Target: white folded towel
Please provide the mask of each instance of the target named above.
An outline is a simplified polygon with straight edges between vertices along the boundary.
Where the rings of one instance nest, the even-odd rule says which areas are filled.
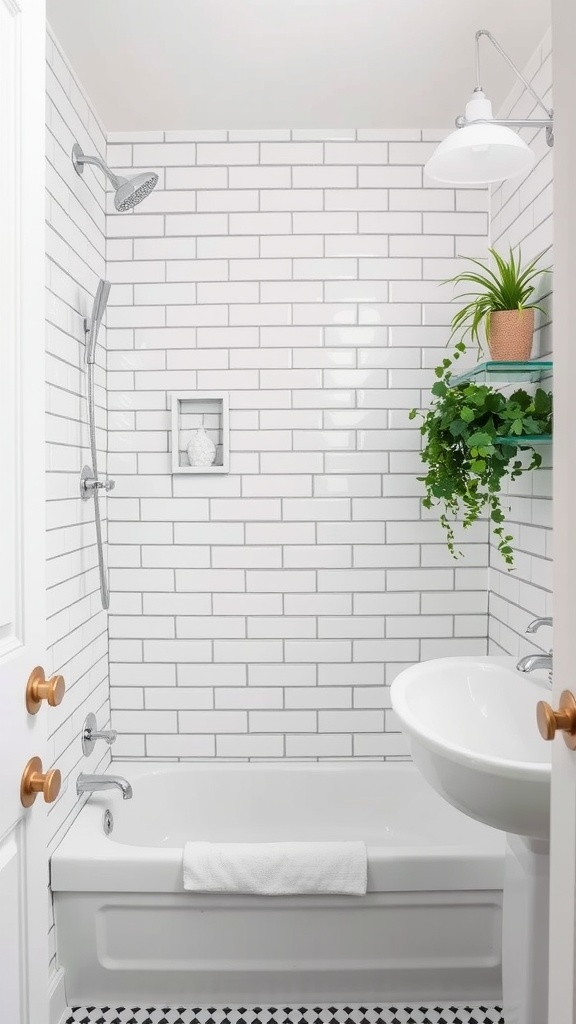
[[[183,865],[184,889],[199,892],[226,893],[250,893],[268,895],[307,894],[333,894],[364,895],[367,890],[367,854],[364,842],[328,842],[232,843],[187,842],[184,848]]]

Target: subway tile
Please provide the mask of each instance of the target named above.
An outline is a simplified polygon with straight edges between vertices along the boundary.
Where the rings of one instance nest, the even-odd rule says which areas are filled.
[[[230,189],[291,189],[291,170],[289,166],[231,166],[228,171]]]
[[[180,166],[166,168],[166,189],[197,190],[227,188],[227,171],[225,167],[213,167]]]
[[[342,735],[317,734],[319,735],[290,735],[286,737],[286,756],[298,758],[309,757],[350,757],[352,753],[352,740],[350,736]]]
[[[214,642],[214,657],[216,662],[233,662],[240,661],[249,663],[260,662],[272,663],[283,661],[282,640],[264,640],[223,640]]]
[[[176,635],[178,639],[196,639],[245,638],[246,632],[245,619],[240,616],[227,616],[221,619],[215,615],[207,616],[195,616],[179,616],[176,620]]]
[[[146,687],[145,692],[146,709],[161,709],[181,711],[186,710],[203,710],[212,709],[214,696],[212,688],[158,687]]]
[[[314,619],[301,617],[281,618],[268,616],[260,618],[249,618],[247,624],[248,638],[253,639],[261,639],[314,638],[316,634],[316,625]]]
[[[282,757],[284,752],[284,740],[282,735],[218,735],[216,739],[216,746],[217,756],[223,758],[271,758]]]
[[[382,188],[368,189],[345,189],[341,188],[335,189],[326,188],[325,193],[325,210],[334,210],[381,211],[389,209],[389,196],[388,189]]]
[[[144,640],[144,660],[151,662],[157,661],[162,662],[203,662],[209,660],[212,654],[210,641],[205,640],[174,639],[170,640]]]
[[[207,190],[199,192],[197,199],[197,212],[220,212],[257,211],[259,207],[259,196],[256,190],[223,188],[219,190]]]
[[[399,661],[414,662],[418,660],[419,646],[419,641],[415,639],[361,639],[353,641],[354,661],[378,662]]]
[[[384,728],[384,712],[378,709],[352,710],[334,710],[320,710],[318,717],[319,733],[382,732]]]
[[[316,732],[316,715],[314,711],[306,710],[250,710],[249,715],[249,728],[251,733],[307,733]]]
[[[312,493],[312,475],[301,475],[291,474],[289,475],[256,475],[252,476],[244,475],[242,485],[243,497],[310,497]]]
[[[196,146],[192,143],[184,143],[178,144],[174,143],[166,144],[156,143],[152,144],[134,144],[133,149],[133,165],[140,167],[149,166],[192,165],[196,163]]]
[[[355,686],[359,685],[372,686],[380,686],[384,684],[384,665],[377,660],[373,663],[323,664],[318,665],[318,685],[323,686]]]
[[[228,687],[235,686],[242,687],[246,685],[247,668],[245,664],[191,664],[179,663],[177,669],[179,686],[204,687],[219,687],[224,686]]]
[[[317,639],[311,640],[286,640],[284,645],[286,662],[340,663],[352,660],[352,643],[348,640],[340,640],[336,639],[324,640]]]
[[[282,662],[281,664],[253,664],[248,666],[248,674],[249,686],[304,687],[314,686],[316,682],[316,665],[290,665]]]
[[[328,235],[325,239],[325,257],[387,257],[389,249],[389,241],[387,235],[354,234],[356,235]]]
[[[339,545],[307,545],[302,547],[294,546],[287,546],[284,550],[284,567],[289,568],[346,568],[351,566],[351,550],[348,546],[337,544]]]
[[[271,143],[262,142],[260,159],[262,164],[323,164],[323,145],[319,142],[291,142]]]
[[[260,239],[260,254],[263,258],[319,257],[323,256],[323,240],[321,236],[312,233],[308,235],[293,236],[292,234],[264,236]]]
[[[177,734],[164,736],[158,735],[147,735],[146,740],[146,749],[148,757],[154,758],[175,757],[212,758],[215,753],[215,737],[208,735],[191,735]]]
[[[232,521],[236,520],[245,521],[259,521],[276,520],[281,518],[281,508],[279,499],[242,499],[238,500],[226,499],[216,499],[211,502],[211,519],[216,520]]]
[[[167,238],[162,236],[152,238],[134,238],[134,257],[135,261],[146,260],[169,260],[192,259],[196,256],[196,239],[188,237]]]
[[[282,549],[278,547],[263,546],[259,547],[255,545],[238,547],[220,547],[216,545],[212,547],[212,565],[216,568],[280,568],[282,560]]]
[[[330,521],[335,520],[350,519],[350,504],[347,499],[339,498],[326,498],[324,499],[286,499],[283,504],[283,514],[285,520],[308,520],[317,521],[326,520]]]
[[[358,226],[356,212],[312,212],[308,213],[293,213],[293,229],[295,234],[301,234],[306,235],[311,234],[356,233]]]
[[[176,590],[183,592],[198,592],[202,593],[244,591],[244,574],[242,570],[234,569],[215,569],[211,568],[190,570],[184,569],[176,569]]]
[[[230,260],[230,280],[259,280],[259,281],[280,279],[281,280],[291,278],[291,265],[289,259],[245,259],[239,258]]]
[[[251,711],[255,709],[277,709],[282,707],[282,691],[278,688],[263,687],[227,688],[222,687],[215,692],[216,709],[230,709]]]
[[[266,615],[274,616],[282,614],[283,597],[281,593],[256,593],[215,593],[212,598],[214,615],[220,616],[227,615],[259,616]]]
[[[321,165],[317,166],[292,166],[292,184],[294,189],[308,188],[335,189],[340,188],[355,189],[357,184],[357,170],[355,166],[332,166]]]
[[[169,616],[180,615],[194,615],[205,616],[210,614],[212,609],[211,595],[207,593],[203,594],[175,593],[160,593],[148,592],[143,594],[143,610],[145,615]]]
[[[232,213],[229,217],[229,230],[231,235],[238,234],[242,235],[263,234],[272,235],[290,233],[291,229],[291,215],[286,212],[257,212],[255,213]]]
[[[303,189],[291,190],[283,189],[273,190],[261,191],[260,198],[260,209],[264,211],[317,211],[324,209],[324,193],[318,189]]]
[[[217,710],[201,711],[180,711],[178,715],[180,733],[245,733],[247,729],[247,717],[245,712],[236,710]]]
[[[135,710],[131,709],[126,711],[120,710],[114,711],[112,718],[114,727],[121,733],[140,733],[145,732],[162,734],[175,733],[177,729],[177,715],[175,711],[163,710]]]
[[[352,704],[352,689],[343,687],[315,687],[309,688],[297,687],[286,689],[285,698],[287,709],[321,709],[350,708]]]
[[[325,163],[330,164],[339,164],[343,165],[350,164],[373,164],[384,165],[388,163],[388,144],[384,142],[326,142],[325,147]]]
[[[249,165],[258,163],[258,144],[250,142],[235,142],[231,143],[198,143],[196,164],[201,165]]]
[[[280,593],[314,591],[316,580],[314,571],[305,570],[261,570],[248,570],[246,574],[246,588],[249,593]]]
[[[202,259],[212,259],[216,258],[231,259],[250,259],[257,258],[259,254],[259,237],[228,237],[224,235],[220,237],[201,237],[197,239],[198,257]]]

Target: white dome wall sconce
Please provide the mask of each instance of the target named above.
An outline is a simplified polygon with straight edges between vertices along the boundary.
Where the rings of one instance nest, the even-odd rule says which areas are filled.
[[[426,164],[425,171],[431,179],[447,184],[460,185],[485,185],[506,180],[529,171],[534,164],[535,154],[514,129],[527,127],[545,129],[548,146],[554,146],[553,111],[549,110],[491,33],[482,28],[476,34],[476,87],[466,107],[466,112],[455,120],[457,129],[442,141]],[[500,120],[493,118],[491,102],[482,91],[480,69],[480,39],[484,36],[489,40],[547,116],[543,118]]]

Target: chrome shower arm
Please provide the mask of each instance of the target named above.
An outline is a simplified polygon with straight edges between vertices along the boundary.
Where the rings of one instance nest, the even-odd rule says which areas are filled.
[[[475,38],[476,48],[476,91],[482,91],[480,67],[480,41],[481,37],[486,37],[492,44],[517,77],[522,83],[524,87],[532,96],[536,102],[544,111],[551,120],[553,116],[553,111],[547,108],[543,101],[531,84],[520,71],[506,52],[498,42],[489,30],[481,29],[476,32]],[[495,122],[493,123],[515,124],[522,126],[526,124],[526,120],[512,122]],[[536,126],[543,127],[547,127],[549,123],[548,121]],[[535,123],[530,120],[530,124]]]
[[[72,160],[75,168],[80,175],[82,173],[84,165],[88,164],[96,166],[100,168],[109,180],[116,191],[128,179],[115,175],[114,173],[102,159],[97,156],[85,155],[79,145],[75,144],[72,153]]]

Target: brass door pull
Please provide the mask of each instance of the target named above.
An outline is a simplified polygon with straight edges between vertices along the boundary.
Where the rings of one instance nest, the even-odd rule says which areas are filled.
[[[42,700],[47,700],[49,706],[57,706],[62,702],[65,691],[65,682],[63,676],[55,675],[46,680],[44,669],[38,665],[31,673],[26,686],[26,706],[29,714],[36,714],[40,708]]]
[[[561,693],[559,710],[555,711],[546,701],[539,701],[537,705],[537,721],[539,732],[544,740],[553,740],[558,730],[562,731],[565,742],[571,750],[576,750],[576,699],[570,691],[566,690]]]
[[[61,774],[59,770],[53,769],[43,774],[41,758],[33,757],[28,762],[24,770],[21,781],[20,796],[22,805],[27,808],[33,804],[38,794],[42,792],[45,803],[51,803],[55,801],[59,794],[61,786]]]

